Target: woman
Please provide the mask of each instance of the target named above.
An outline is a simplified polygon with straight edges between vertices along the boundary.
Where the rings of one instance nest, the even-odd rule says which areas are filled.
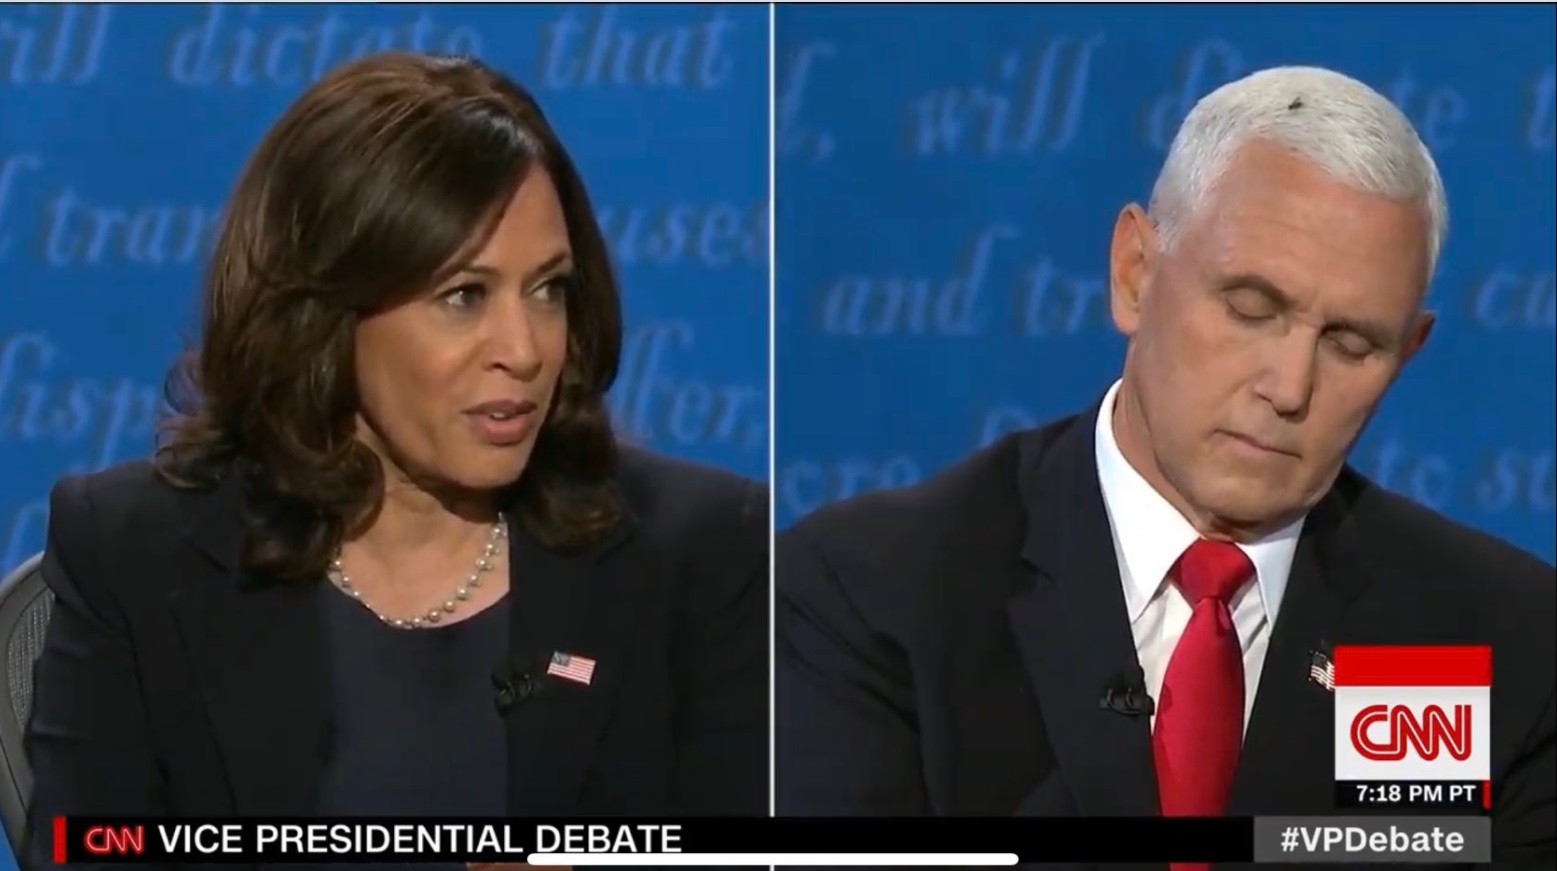
[[[616,446],[602,404],[619,362],[620,304],[600,232],[574,167],[529,95],[480,63],[390,53],[347,66],[311,88],[267,134],[232,195],[207,282],[202,346],[172,379],[175,410],[154,460],[60,482],[54,492],[44,575],[58,599],[36,675],[36,700],[27,738],[35,782],[30,812],[35,832],[55,815],[587,815],[766,814],[768,805],[768,528],[765,490],[731,475]]]

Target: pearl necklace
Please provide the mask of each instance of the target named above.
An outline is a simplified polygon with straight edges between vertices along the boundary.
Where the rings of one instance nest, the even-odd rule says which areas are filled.
[[[345,593],[360,603],[383,622],[398,629],[419,629],[440,623],[445,614],[452,614],[460,603],[468,600],[472,591],[480,586],[483,575],[493,568],[495,558],[501,553],[501,542],[506,536],[506,516],[500,513],[491,530],[486,544],[471,573],[455,591],[453,597],[443,602],[441,606],[431,608],[424,614],[406,619],[394,618],[384,615],[363,599],[360,590],[355,587],[343,568],[339,548],[332,559],[327,573],[331,581]]]

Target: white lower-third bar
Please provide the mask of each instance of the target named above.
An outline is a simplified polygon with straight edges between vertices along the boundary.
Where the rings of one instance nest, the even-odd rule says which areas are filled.
[[[661,853],[647,854],[601,853],[565,854],[559,853],[532,853],[527,858],[527,864],[538,866],[653,866],[676,867],[711,866],[907,866],[941,867],[946,866],[1013,866],[1019,863],[1015,853],[900,854],[890,853],[857,854],[777,853]]]

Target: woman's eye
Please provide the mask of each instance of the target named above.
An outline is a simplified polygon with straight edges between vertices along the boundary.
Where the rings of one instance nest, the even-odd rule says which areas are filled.
[[[461,310],[470,308],[478,304],[484,297],[486,292],[484,287],[478,284],[467,284],[453,288],[443,294],[441,301],[448,307]]]
[[[573,288],[574,276],[558,276],[541,283],[532,292],[532,296],[544,302],[562,302]]]

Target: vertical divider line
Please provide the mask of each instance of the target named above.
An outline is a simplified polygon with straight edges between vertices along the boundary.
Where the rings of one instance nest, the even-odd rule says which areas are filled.
[[[776,123],[776,3],[770,2],[768,6],[768,203],[768,405],[769,569],[769,760],[769,816],[776,817],[776,551],[775,547],[776,511],[776,326],[777,319],[776,284],[777,261],[776,254]]]

